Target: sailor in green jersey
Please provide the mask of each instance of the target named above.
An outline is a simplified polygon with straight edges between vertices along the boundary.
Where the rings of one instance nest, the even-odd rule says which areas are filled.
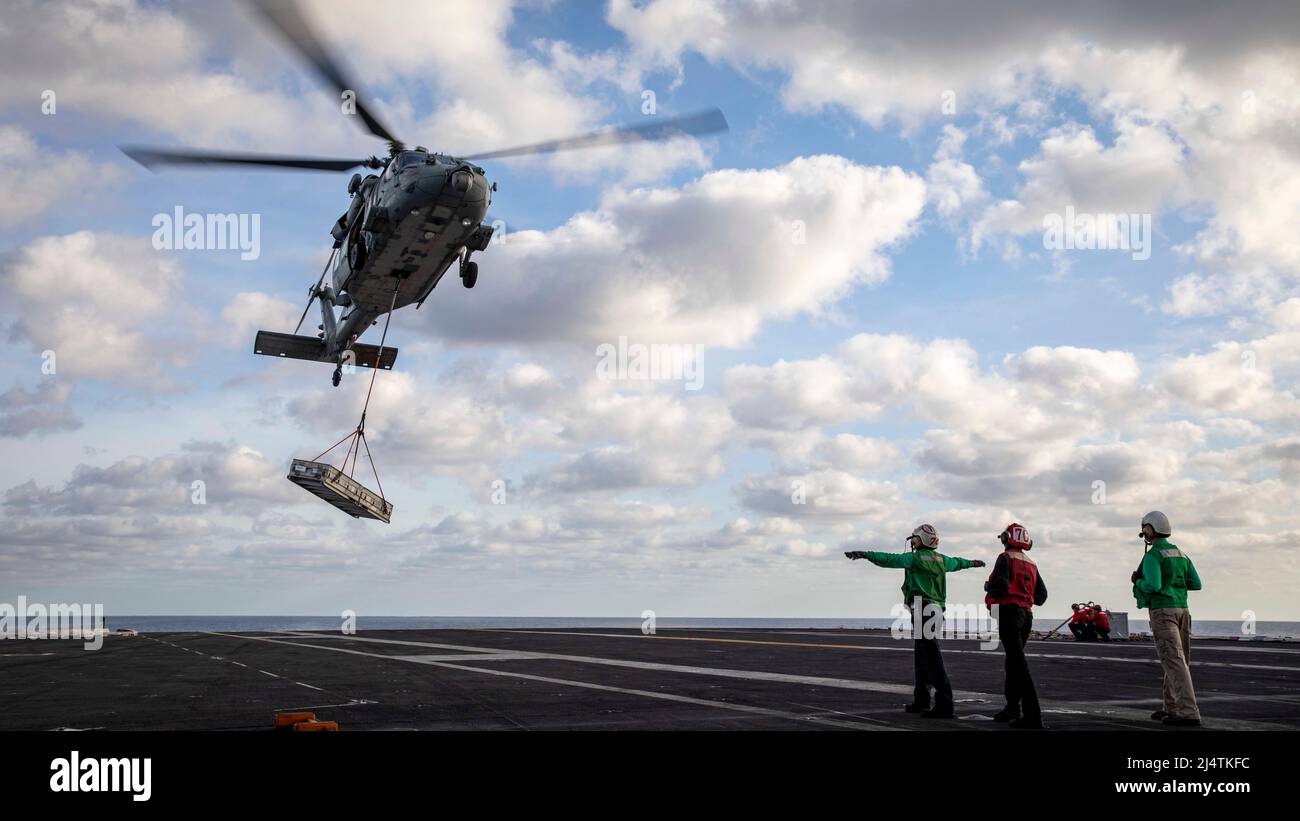
[[[1149,609],[1150,625],[1163,671],[1163,708],[1154,712],[1152,718],[1174,726],[1199,726],[1201,722],[1190,671],[1190,642],[1191,618],[1187,606],[1187,592],[1202,590],[1202,583],[1190,558],[1169,541],[1171,526],[1166,514],[1153,510],[1142,519],[1141,535],[1147,546],[1141,565],[1131,576],[1137,607]]]
[[[906,712],[919,713],[926,718],[954,718],[952,689],[944,667],[937,638],[942,632],[944,607],[946,603],[946,573],[973,567],[985,567],[984,561],[944,556],[935,550],[939,541],[936,529],[928,523],[915,528],[908,540],[912,552],[904,553],[889,553],[874,551],[850,551],[845,554],[849,559],[865,559],[881,567],[904,569],[903,597],[913,615],[914,665],[915,682],[913,702],[905,707]],[[931,710],[931,685],[934,689],[934,706]]]

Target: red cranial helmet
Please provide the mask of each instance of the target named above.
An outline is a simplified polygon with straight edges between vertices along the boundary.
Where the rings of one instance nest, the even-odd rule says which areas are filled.
[[[1006,527],[1000,537],[1001,540],[1006,546],[1024,550],[1030,549],[1033,543],[1026,528],[1021,524],[1013,522]]]

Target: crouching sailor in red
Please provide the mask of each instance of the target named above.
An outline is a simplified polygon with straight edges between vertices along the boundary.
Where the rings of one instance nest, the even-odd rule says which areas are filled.
[[[998,622],[999,637],[1005,653],[1005,685],[1006,707],[994,716],[994,721],[1009,722],[1011,727],[1023,729],[1043,729],[1041,711],[1035,686],[1031,678],[1025,653],[1025,647],[1032,625],[1032,607],[1046,603],[1047,591],[1034,561],[1025,553],[1033,546],[1027,529],[1017,523],[1012,523],[998,536],[1005,550],[997,559],[985,587],[986,593],[985,602]]]

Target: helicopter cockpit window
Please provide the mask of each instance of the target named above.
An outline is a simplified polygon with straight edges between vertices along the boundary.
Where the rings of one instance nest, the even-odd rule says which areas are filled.
[[[404,152],[398,159],[399,169],[404,169],[410,166],[422,164],[428,155],[418,152]]]

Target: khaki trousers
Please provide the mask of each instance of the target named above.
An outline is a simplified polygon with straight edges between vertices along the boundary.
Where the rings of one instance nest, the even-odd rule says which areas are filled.
[[[1199,719],[1200,715],[1194,691],[1190,669],[1190,640],[1191,618],[1187,608],[1157,608],[1149,611],[1150,625],[1163,671],[1163,695],[1164,711],[1177,718]]]

